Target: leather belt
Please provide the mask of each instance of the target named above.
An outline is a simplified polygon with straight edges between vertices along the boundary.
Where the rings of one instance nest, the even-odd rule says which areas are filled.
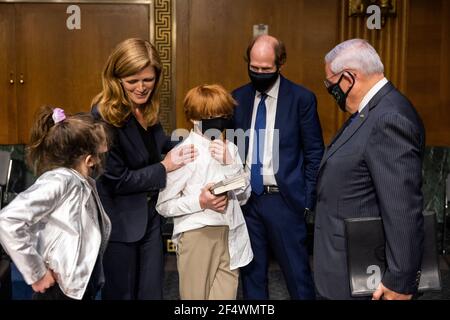
[[[274,185],[265,185],[264,188],[264,193],[267,194],[279,193],[279,187]]]

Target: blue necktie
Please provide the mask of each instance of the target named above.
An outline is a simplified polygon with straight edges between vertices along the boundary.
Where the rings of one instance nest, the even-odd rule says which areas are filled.
[[[261,99],[258,105],[255,122],[254,129],[253,148],[251,170],[251,185],[252,191],[258,195],[262,194],[264,189],[263,185],[262,164],[262,159],[263,161],[265,139],[264,134],[266,126],[266,109],[265,100],[267,96],[264,92],[260,95]]]

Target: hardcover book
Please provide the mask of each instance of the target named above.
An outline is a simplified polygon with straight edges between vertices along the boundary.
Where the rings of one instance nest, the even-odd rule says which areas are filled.
[[[242,174],[229,178],[227,178],[213,185],[210,189],[211,193],[215,195],[219,195],[229,191],[238,189],[243,188],[246,186],[246,179],[244,174]]]

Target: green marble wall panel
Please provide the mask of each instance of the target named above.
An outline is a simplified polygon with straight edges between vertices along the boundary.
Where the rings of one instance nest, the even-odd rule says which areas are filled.
[[[438,218],[438,222],[442,222],[445,202],[445,187],[447,175],[450,173],[450,148],[440,147],[427,147],[424,160],[423,171],[423,190],[425,203],[424,204],[425,210],[435,212]]]

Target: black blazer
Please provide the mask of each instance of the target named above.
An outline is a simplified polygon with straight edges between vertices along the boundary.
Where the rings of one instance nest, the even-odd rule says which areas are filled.
[[[112,145],[109,150],[104,173],[97,181],[98,192],[105,210],[112,221],[112,232],[109,241],[132,242],[140,240],[145,233],[148,219],[157,212],[153,206],[148,206],[148,196],[155,197],[160,189],[166,187],[166,172],[164,167],[160,162],[149,165],[150,157],[140,135],[137,121],[132,115],[121,128],[110,126],[113,140]],[[166,135],[160,123],[148,128],[154,136],[159,154],[168,152],[174,145]],[[91,112],[97,120],[102,118],[95,106]]]
[[[314,276],[319,295],[332,299],[351,299],[346,257],[346,242],[344,230],[344,219],[359,217],[382,217],[387,241],[386,246],[386,255],[387,269],[381,280],[386,287],[400,293],[413,293],[418,285],[417,276],[421,261],[424,233],[423,229],[422,162],[425,143],[425,131],[421,120],[411,103],[388,82],[371,100],[358,117],[328,145],[320,165],[318,177],[314,250]]]

